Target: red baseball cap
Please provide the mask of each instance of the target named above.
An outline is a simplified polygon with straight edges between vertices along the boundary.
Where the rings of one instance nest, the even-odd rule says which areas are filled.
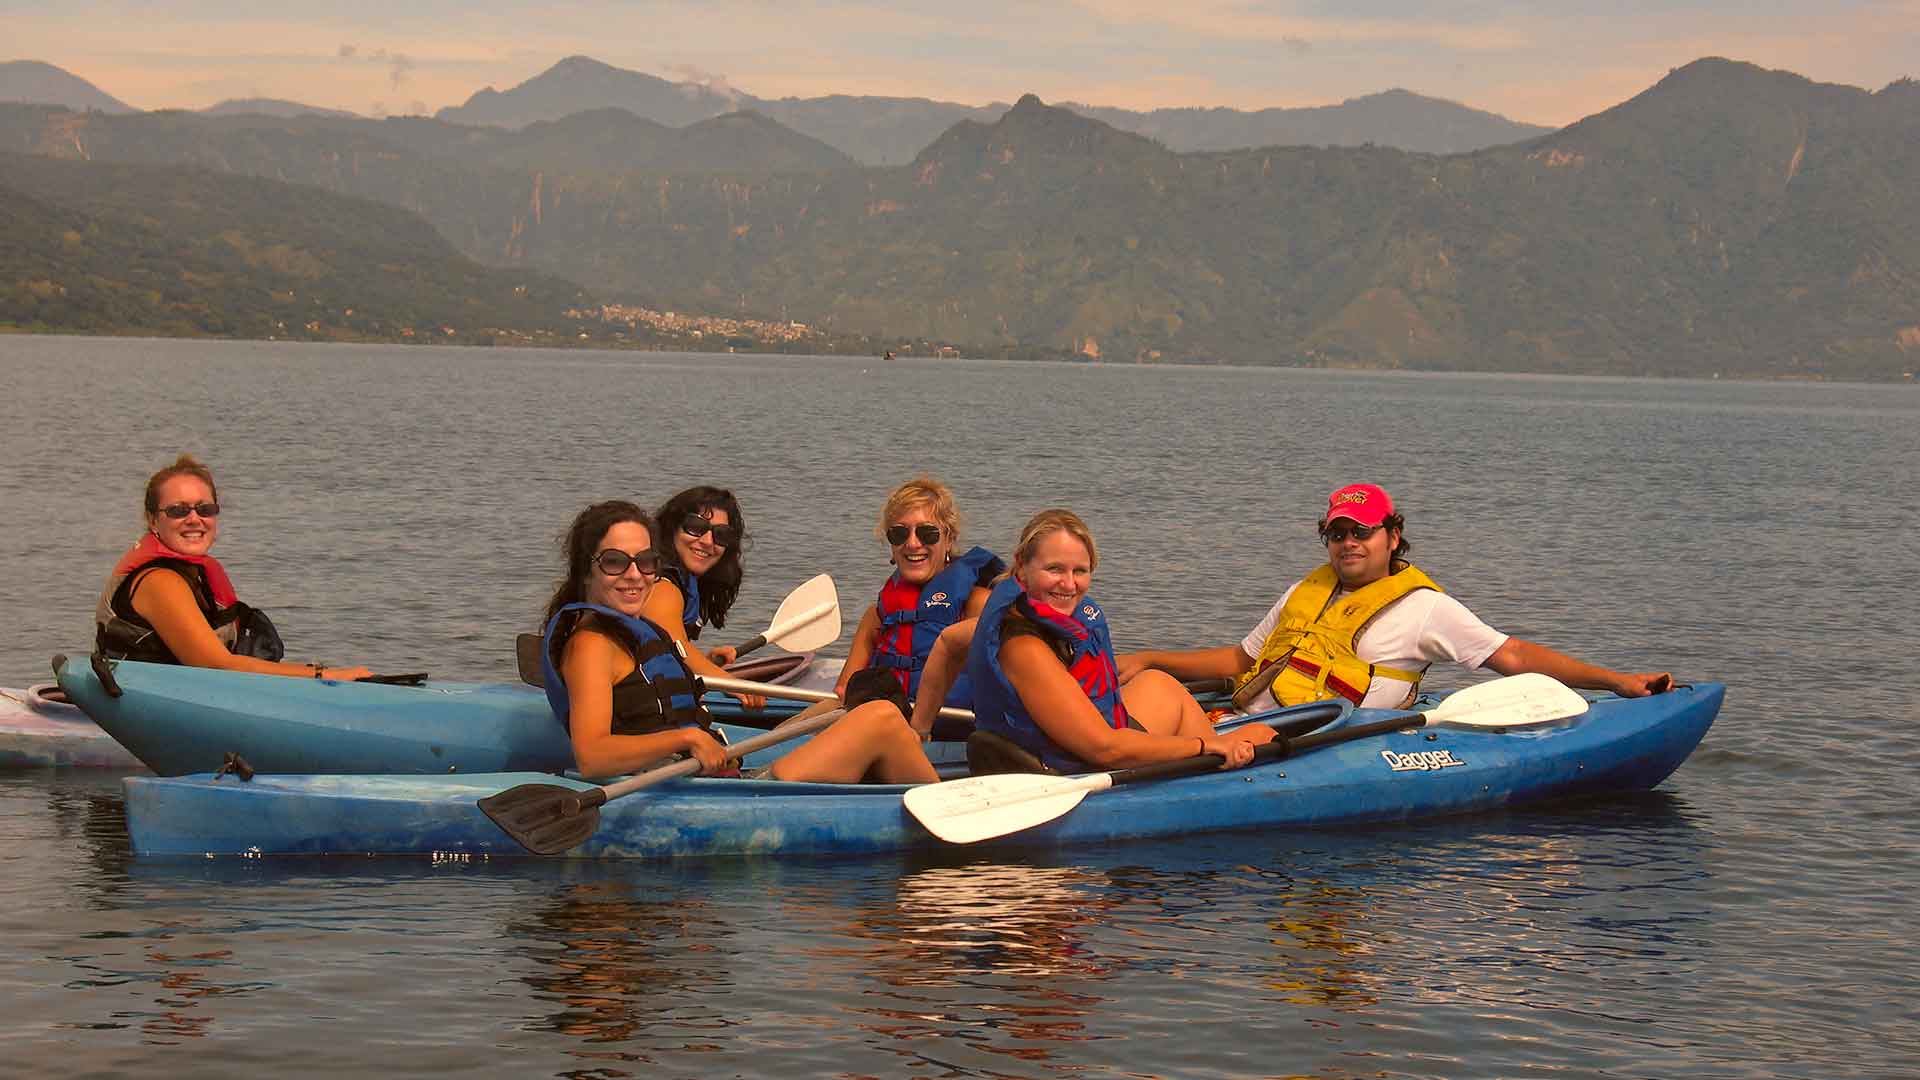
[[[1347,518],[1363,526],[1379,526],[1394,512],[1392,500],[1380,486],[1362,483],[1346,486],[1332,493],[1323,523],[1330,523],[1339,518]]]

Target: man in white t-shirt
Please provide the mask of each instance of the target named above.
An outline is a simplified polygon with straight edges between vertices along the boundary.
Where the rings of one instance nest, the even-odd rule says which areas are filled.
[[[1231,678],[1237,680],[1235,707],[1244,712],[1343,696],[1364,707],[1402,708],[1414,698],[1420,677],[1435,660],[1455,661],[1471,669],[1489,668],[1504,675],[1539,671],[1572,686],[1611,691],[1628,698],[1670,690],[1674,682],[1668,672],[1623,673],[1585,663],[1549,648],[1495,631],[1408,562],[1403,519],[1384,490],[1373,484],[1352,484],[1333,493],[1319,525],[1329,563],[1289,588],[1261,622],[1238,644],[1191,651],[1149,650],[1117,658],[1122,683],[1145,669],[1161,669],[1181,679]]]

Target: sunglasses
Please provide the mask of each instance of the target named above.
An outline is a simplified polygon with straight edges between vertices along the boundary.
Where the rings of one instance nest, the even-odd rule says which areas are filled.
[[[601,574],[611,578],[624,575],[629,566],[636,568],[642,577],[657,577],[660,561],[659,554],[652,549],[632,554],[616,549],[605,549],[596,555],[594,564]]]
[[[1334,526],[1321,530],[1320,534],[1324,541],[1329,544],[1345,542],[1349,536],[1358,541],[1365,542],[1375,533],[1384,530],[1384,526],[1366,526],[1357,524],[1350,526]]]
[[[212,502],[201,502],[199,503],[179,503],[160,508],[156,512],[162,514],[172,520],[183,520],[191,514],[197,514],[204,519],[218,518],[220,511],[219,504]]]
[[[694,515],[690,515],[681,522],[680,531],[691,538],[697,538],[712,532],[714,544],[724,547],[733,547],[739,537],[739,532],[736,527],[728,525],[715,525],[710,520]]]
[[[942,531],[937,524],[923,522],[911,527],[903,524],[890,525],[885,532],[885,536],[890,545],[899,546],[906,543],[910,535],[917,537],[923,545],[930,546],[938,543],[942,537]]]

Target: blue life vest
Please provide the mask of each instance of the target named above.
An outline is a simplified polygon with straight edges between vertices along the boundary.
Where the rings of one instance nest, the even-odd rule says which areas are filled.
[[[573,611],[591,611],[605,618],[602,627],[624,632],[629,639],[622,642],[636,662],[635,670],[613,687],[613,735],[643,735],[674,727],[697,726],[707,729],[711,722],[699,699],[697,678],[678,653],[672,639],[654,623],[598,605],[575,602],[562,608],[548,623],[542,641],[542,670],[545,690],[553,715],[565,726],[570,726],[570,698],[563,678],[555,666],[555,657],[572,633],[572,626],[556,640],[560,623]]]
[[[1001,735],[1035,754],[1049,767],[1064,773],[1085,772],[1093,768],[1055,743],[1031,717],[1001,664],[1002,624],[1008,612],[1016,607],[1052,638],[1066,644],[1070,650],[1067,666],[1107,723],[1116,729],[1128,727],[1127,715],[1121,696],[1110,633],[1104,614],[1091,597],[1085,597],[1070,616],[1034,607],[1026,599],[1022,587],[1011,578],[996,585],[979,619],[968,658],[967,669],[973,683],[975,728]]]
[[[983,547],[976,546],[950,562],[919,588],[917,599],[908,603],[913,588],[900,580],[897,570],[881,590],[876,605],[880,627],[869,667],[892,670],[901,680],[908,698],[917,697],[923,666],[941,632],[964,617],[966,603],[983,576],[1002,574],[1006,566],[998,556]],[[969,677],[963,671],[945,698],[945,705],[967,708],[972,696]],[[907,634],[899,633],[901,626],[910,628]],[[904,636],[908,651],[901,650]]]
[[[685,635],[690,640],[697,640],[704,626],[700,606],[699,578],[683,567],[663,565],[659,574],[682,592],[684,600],[682,618]]]

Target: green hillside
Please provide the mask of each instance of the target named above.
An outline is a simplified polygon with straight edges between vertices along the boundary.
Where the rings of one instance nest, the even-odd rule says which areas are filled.
[[[0,153],[0,327],[103,333],[140,333],[309,339],[491,340],[503,328],[517,329],[507,337],[578,332],[563,311],[583,299],[577,287],[539,273],[486,268],[459,254],[422,219],[394,208],[281,183],[192,169],[87,163]]]

